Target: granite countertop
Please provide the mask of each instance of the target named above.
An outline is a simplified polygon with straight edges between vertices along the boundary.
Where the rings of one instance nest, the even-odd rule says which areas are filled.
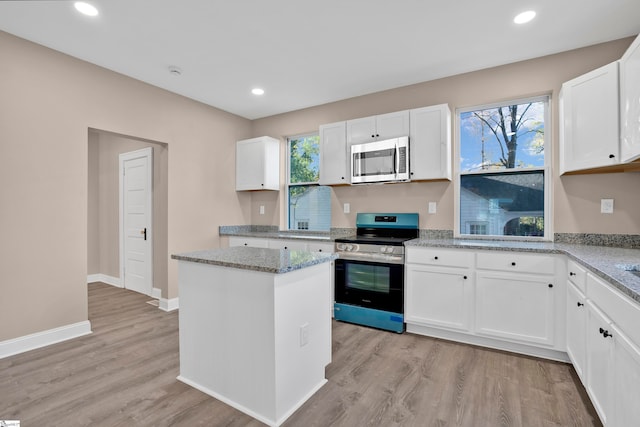
[[[196,251],[172,255],[172,259],[215,265],[234,268],[280,274],[297,270],[330,261],[338,257],[335,253],[312,252],[296,250],[274,249],[247,247],[241,246],[228,248]]]
[[[258,238],[269,239],[281,239],[302,240],[331,243],[337,238],[355,234],[355,229],[332,229],[326,232],[298,230],[280,230],[274,226],[219,226],[219,235],[228,237],[233,236]]]
[[[640,277],[629,270],[640,270],[640,249],[632,249],[613,247],[578,244],[543,242],[518,241],[477,240],[467,239],[415,239],[404,243],[407,247],[436,247],[480,250],[491,250],[548,253],[563,254],[576,261],[597,276],[601,277],[623,293],[640,303]]]

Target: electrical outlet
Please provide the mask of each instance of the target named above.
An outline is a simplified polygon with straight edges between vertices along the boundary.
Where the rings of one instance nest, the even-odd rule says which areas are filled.
[[[437,203],[435,202],[428,202],[428,213],[431,214],[435,214],[437,210]]]
[[[264,205],[260,205],[259,210],[260,215],[264,215],[265,213],[265,207]]]
[[[347,214],[350,213],[350,203],[344,203],[343,208],[343,212]]]
[[[300,338],[299,343],[301,348],[302,347],[308,344],[309,335],[309,331],[308,330],[309,325],[308,323],[304,323],[304,324],[300,326]]]
[[[601,199],[601,213],[612,214],[614,210],[614,200],[612,199]]]

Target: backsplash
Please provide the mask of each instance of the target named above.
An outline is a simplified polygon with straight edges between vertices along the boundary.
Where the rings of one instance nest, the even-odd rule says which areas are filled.
[[[579,233],[554,233],[554,243],[583,244],[583,245],[604,246],[639,249],[640,247],[640,235],[614,234],[601,234]]]

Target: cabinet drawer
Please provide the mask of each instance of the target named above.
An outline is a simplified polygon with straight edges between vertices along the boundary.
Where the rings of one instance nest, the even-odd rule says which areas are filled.
[[[574,261],[569,260],[567,265],[568,277],[569,279],[582,293],[586,293],[586,278],[587,274],[586,269]]]
[[[268,248],[268,240],[266,239],[246,237],[236,236],[229,236],[229,247],[242,246],[254,247],[263,248]]]
[[[477,266],[479,269],[496,270],[510,272],[524,273],[547,274],[551,275],[555,273],[555,260],[552,256],[536,254],[527,254],[516,252],[490,252],[486,251],[477,253]]]
[[[448,267],[455,267],[470,268],[473,266],[474,258],[474,253],[461,250],[457,250],[433,248],[424,248],[408,247],[406,255],[406,263],[433,265]]]
[[[587,297],[601,310],[623,331],[627,334],[636,345],[640,344],[640,328],[637,327],[640,325],[640,309],[639,304],[626,297],[599,278],[596,277],[591,274],[587,274]]]

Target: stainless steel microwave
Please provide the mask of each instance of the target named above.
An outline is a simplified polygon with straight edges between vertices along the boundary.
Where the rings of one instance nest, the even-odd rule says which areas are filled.
[[[405,136],[396,138],[360,144],[353,144],[350,149],[351,171],[351,184],[367,183],[405,181],[409,181],[409,138]]]

